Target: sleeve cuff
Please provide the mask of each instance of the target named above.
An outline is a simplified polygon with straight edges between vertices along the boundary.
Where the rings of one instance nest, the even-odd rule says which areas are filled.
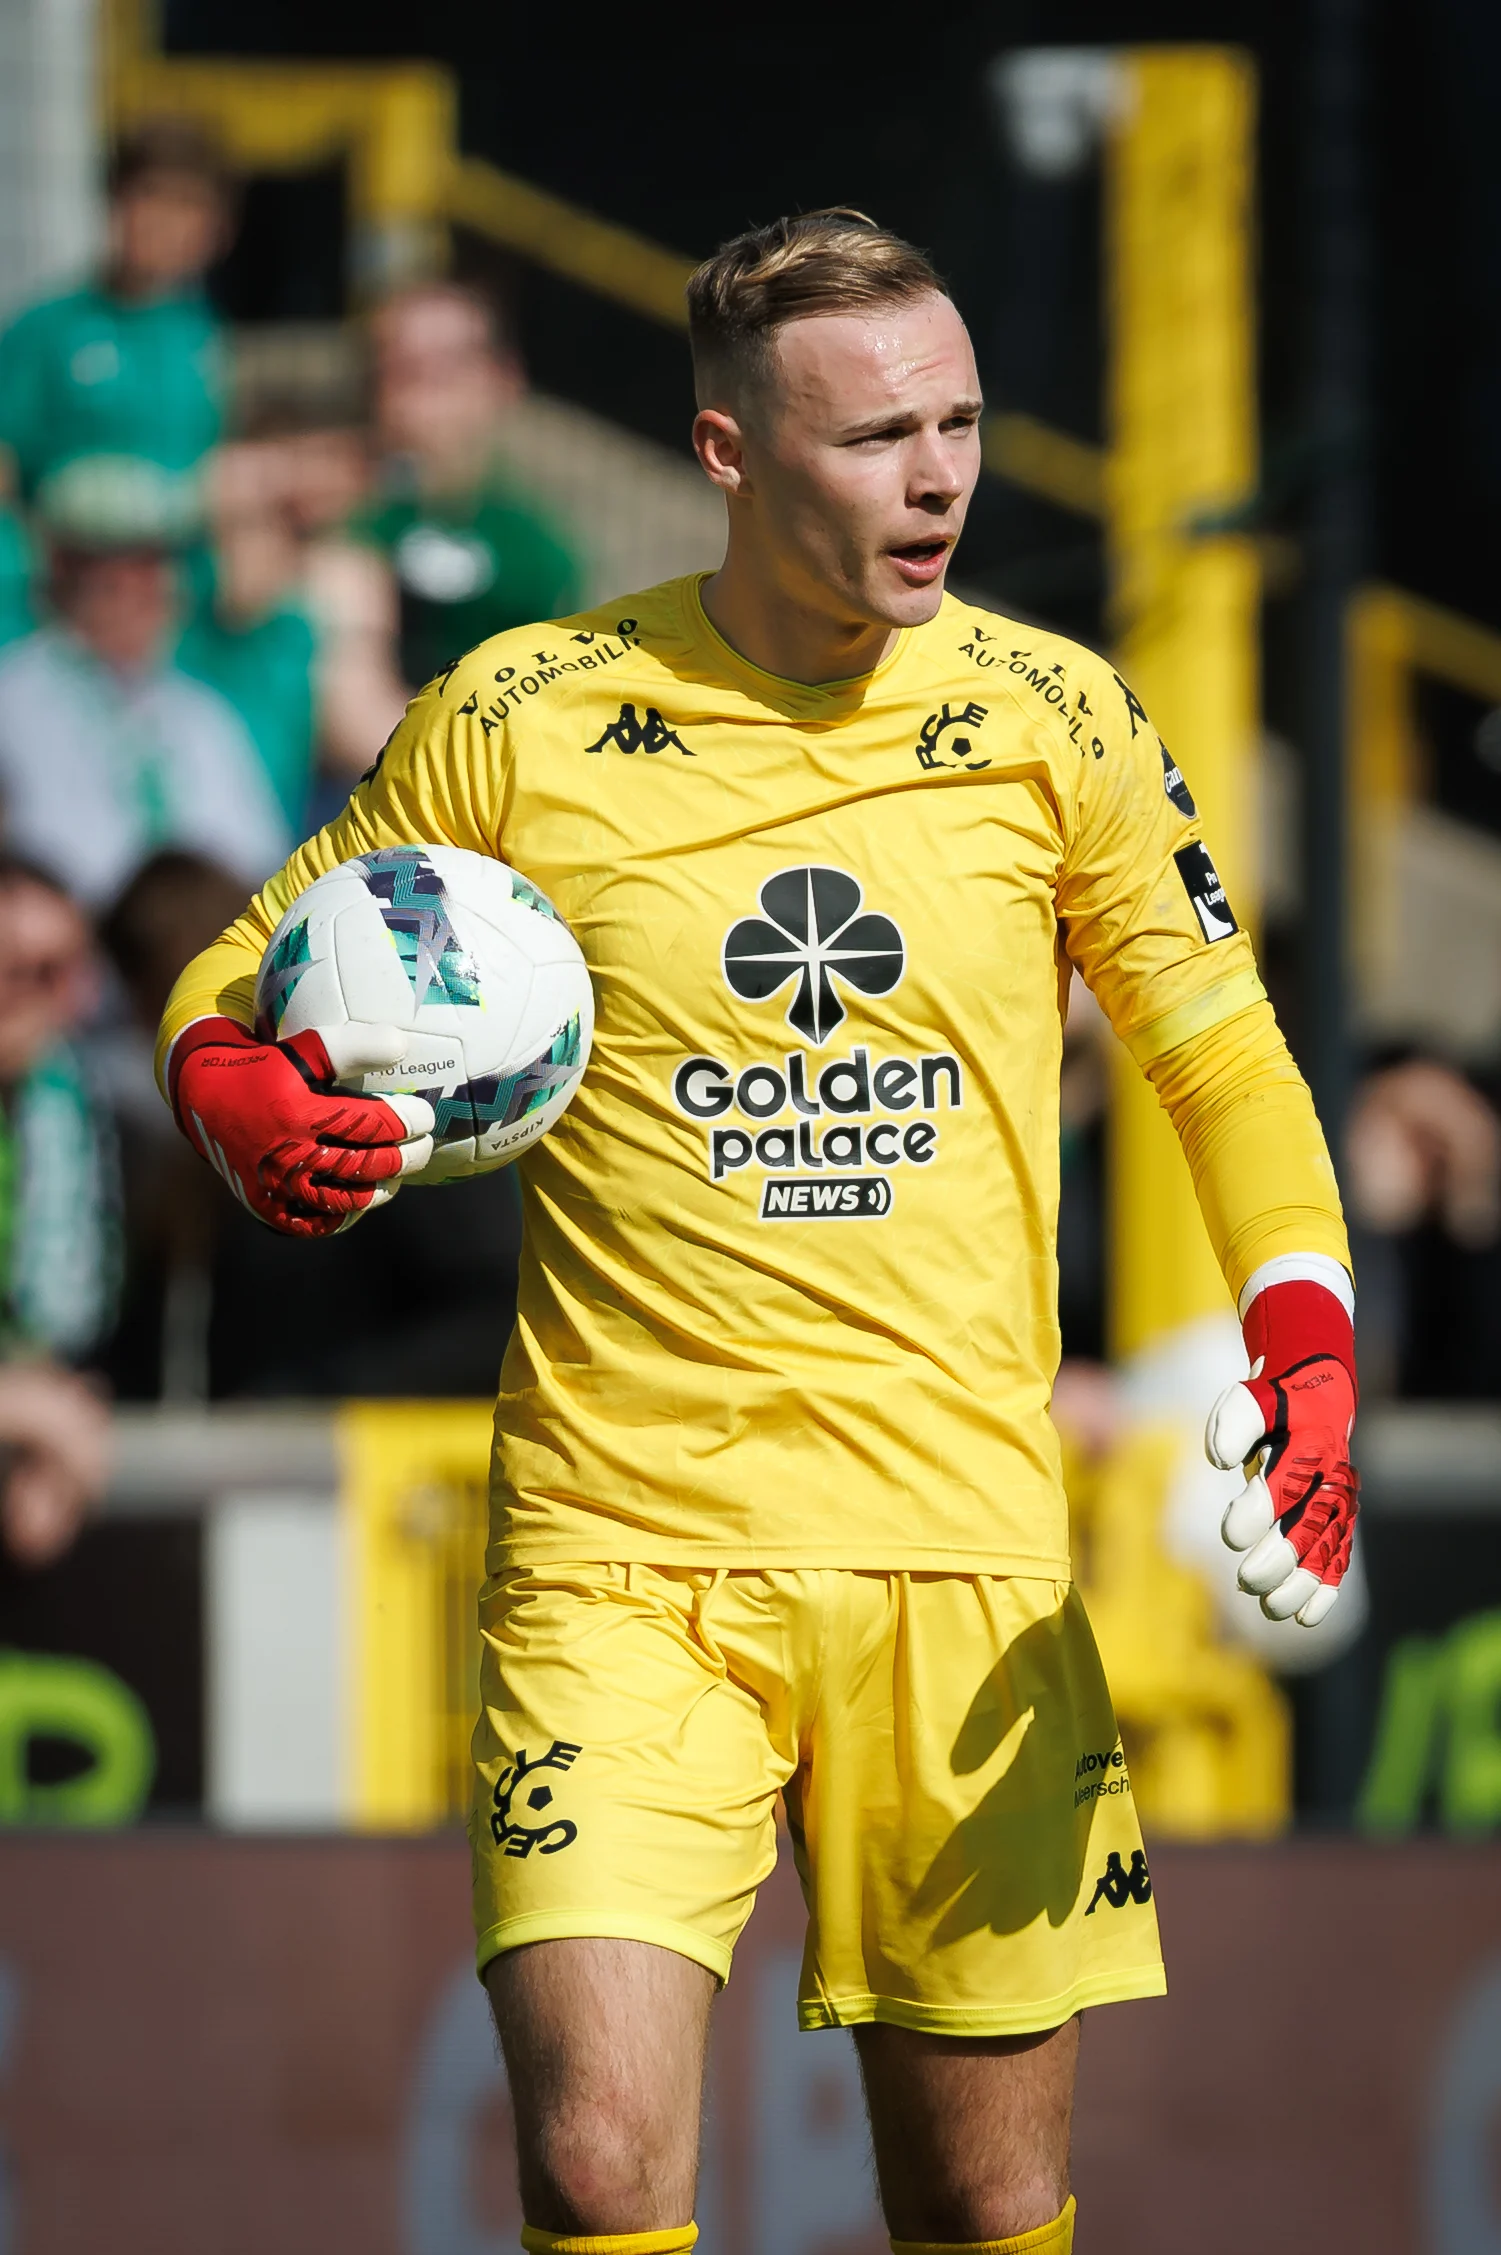
[[[1258,971],[1248,965],[1207,991],[1184,1002],[1126,1038],[1126,1044],[1137,1064],[1143,1068],[1184,1043],[1267,999]]]
[[[1343,1264],[1331,1256],[1310,1252],[1278,1255],[1258,1267],[1246,1282],[1237,1302],[1237,1315],[1243,1322],[1252,1303],[1259,1294],[1271,1285],[1289,1282],[1313,1282],[1325,1288],[1337,1299],[1353,1323],[1355,1302],[1353,1280]]]

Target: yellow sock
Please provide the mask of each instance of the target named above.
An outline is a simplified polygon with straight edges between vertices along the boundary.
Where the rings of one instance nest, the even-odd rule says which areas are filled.
[[[891,2241],[893,2255],[1072,2255],[1075,2202],[1071,2195],[1061,2214],[1049,2224],[1020,2235],[980,2242],[942,2243]]]
[[[526,2255],[688,2255],[695,2245],[698,2235],[696,2223],[690,2223],[672,2229],[620,2235],[555,2235],[528,2225],[523,2226],[520,2243]]]

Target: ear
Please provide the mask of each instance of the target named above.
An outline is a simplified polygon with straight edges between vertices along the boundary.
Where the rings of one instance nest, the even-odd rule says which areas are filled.
[[[518,354],[513,351],[505,350],[494,355],[494,392],[497,409],[502,412],[516,405],[526,393],[527,383],[525,370]]]
[[[729,496],[744,495],[749,489],[743,432],[736,418],[725,410],[705,407],[696,415],[692,431],[693,446],[706,475]]]

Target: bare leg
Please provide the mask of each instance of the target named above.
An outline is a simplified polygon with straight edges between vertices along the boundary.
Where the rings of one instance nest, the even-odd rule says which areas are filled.
[[[703,2065],[714,1978],[705,1968],[666,1949],[632,1941],[582,1938],[542,1942],[506,1952],[490,1964],[485,1975],[507,2066],[515,2118],[521,2198],[526,2221],[542,2231],[609,2235],[671,2228],[691,2221],[696,2179]]]
[[[1053,2221],[1067,2202],[1069,2141],[1079,2030],[1077,2017],[1055,2031],[1012,2038],[947,2039],[882,2024],[862,2025],[855,2033],[871,2124],[881,2199],[889,2230],[899,2240],[964,2242],[1024,2233]]]

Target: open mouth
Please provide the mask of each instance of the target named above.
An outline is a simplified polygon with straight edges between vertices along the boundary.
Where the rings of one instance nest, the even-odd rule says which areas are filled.
[[[947,538],[937,538],[909,543],[890,549],[888,553],[902,577],[915,586],[929,583],[942,574],[951,543]]]

